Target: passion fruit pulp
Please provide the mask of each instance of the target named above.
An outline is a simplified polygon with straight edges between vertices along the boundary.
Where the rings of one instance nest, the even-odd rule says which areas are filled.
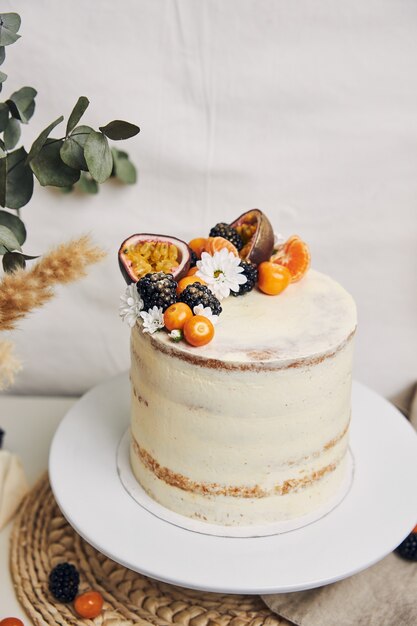
[[[171,273],[177,281],[187,274],[191,260],[191,251],[185,242],[174,237],[155,234],[134,234],[127,238],[121,245],[118,253],[119,265],[125,281],[129,284],[137,281],[148,273],[160,272]]]
[[[274,243],[274,234],[272,226],[265,214],[258,209],[253,209],[241,215],[241,216],[231,223],[231,226],[236,229],[243,241],[243,248],[239,251],[239,255],[243,260],[248,261],[255,265],[257,265],[269,259],[273,251]]]

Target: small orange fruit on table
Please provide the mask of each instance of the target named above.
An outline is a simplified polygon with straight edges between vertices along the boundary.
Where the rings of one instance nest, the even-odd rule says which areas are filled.
[[[166,310],[164,314],[164,324],[168,331],[176,330],[182,330],[186,322],[193,317],[193,313],[190,307],[186,304],[181,302],[177,302],[177,303],[170,305]]]
[[[278,295],[288,286],[291,281],[291,272],[285,267],[269,261],[265,261],[258,266],[258,288],[264,293],[270,295]]]
[[[205,345],[211,341],[214,335],[214,327],[211,321],[204,316],[200,315],[194,316],[186,322],[183,328],[184,337],[189,344],[195,347],[197,347]]]
[[[99,592],[95,591],[90,591],[76,597],[74,604],[74,608],[77,613],[80,617],[87,618],[91,619],[97,617],[101,612],[103,605],[103,597]]]
[[[295,235],[288,239],[285,243],[281,245],[275,253],[271,257],[270,261],[285,267],[291,272],[291,282],[297,282],[303,277],[309,268],[311,259],[309,249],[306,243],[301,238]]]

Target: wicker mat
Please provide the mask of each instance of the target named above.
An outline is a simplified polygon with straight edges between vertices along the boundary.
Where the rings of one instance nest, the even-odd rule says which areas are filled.
[[[104,556],[79,537],[64,519],[53,497],[47,476],[44,476],[29,493],[16,518],[11,538],[10,562],[11,572],[17,596],[28,615],[37,626],[56,625],[94,624],[98,626],[129,626],[133,624],[164,626],[175,624],[190,626],[289,626],[289,622],[280,619],[267,608],[258,596],[226,595],[194,591],[159,582],[127,569]],[[47,579],[50,571],[58,562],[68,561],[74,564],[80,572],[80,593],[90,588],[100,591],[105,601],[103,613],[94,620],[84,620],[76,616],[72,609],[72,605],[55,602],[48,591]]]

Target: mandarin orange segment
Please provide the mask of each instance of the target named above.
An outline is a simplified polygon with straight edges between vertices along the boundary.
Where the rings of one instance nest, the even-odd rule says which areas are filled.
[[[225,248],[230,252],[232,252],[236,256],[240,256],[235,246],[229,241],[222,237],[218,236],[219,237],[209,237],[206,241],[205,248],[204,246],[204,251],[208,252],[211,255]]]
[[[291,282],[293,283],[299,281],[306,273],[310,265],[311,258],[308,246],[299,236],[295,235],[287,240],[284,244],[282,244],[271,258],[272,262],[286,267],[291,272]]]

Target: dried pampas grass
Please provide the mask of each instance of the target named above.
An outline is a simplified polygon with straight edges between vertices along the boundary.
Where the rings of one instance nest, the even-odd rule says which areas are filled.
[[[0,331],[7,331],[14,330],[20,320],[28,315],[33,309],[41,307],[54,296],[54,286],[73,282],[85,276],[89,266],[98,262],[106,256],[105,252],[93,244],[89,236],[84,236],[78,239],[60,245],[45,255],[30,269],[18,269],[12,273],[5,274],[0,282]],[[4,389],[12,384],[15,374],[22,368],[13,353],[13,345],[9,342],[0,342],[0,390]]]
[[[21,363],[15,356],[13,350],[14,350],[12,342],[6,341],[0,343],[0,390],[3,390],[10,386],[14,381],[15,374],[22,369]]]
[[[16,328],[17,323],[31,311],[44,305],[54,294],[53,287],[58,284],[64,284],[75,281],[86,275],[86,271],[89,266],[103,259],[105,255],[104,251],[94,245],[89,236],[84,236],[79,239],[62,244],[42,257],[30,270],[18,269],[14,273],[5,274],[0,283],[0,330],[12,330]]]

